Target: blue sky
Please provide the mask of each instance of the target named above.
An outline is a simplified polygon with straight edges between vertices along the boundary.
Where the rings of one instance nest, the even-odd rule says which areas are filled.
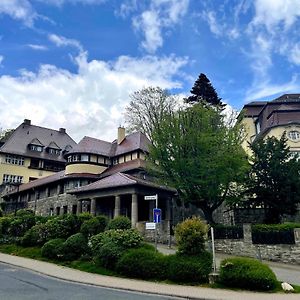
[[[299,29],[300,1],[294,0],[156,0],[0,0],[0,128],[16,127],[25,118],[31,119],[34,124],[53,128],[66,127],[71,136],[78,140],[85,135],[111,140],[115,138],[117,125],[124,124],[124,108],[129,102],[131,93],[149,85],[160,86],[182,96],[187,95],[200,73],[205,73],[211,81],[218,93],[229,105],[238,110],[247,102],[254,100],[270,100],[284,93],[300,93],[299,67],[300,63],[300,33]]]

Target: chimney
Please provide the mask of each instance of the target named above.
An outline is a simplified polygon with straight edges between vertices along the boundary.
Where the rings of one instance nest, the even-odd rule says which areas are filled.
[[[26,125],[31,125],[31,120],[29,119],[24,119],[24,120],[23,124]]]
[[[64,128],[59,128],[59,132],[63,134],[67,133],[66,132],[66,129]]]
[[[120,126],[119,128],[118,126],[118,144],[121,144],[122,142],[125,138],[125,128]]]

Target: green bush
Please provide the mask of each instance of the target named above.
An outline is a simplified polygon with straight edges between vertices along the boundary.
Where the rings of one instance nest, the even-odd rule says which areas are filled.
[[[23,237],[22,237],[20,242],[21,244],[22,245],[26,247],[39,245],[43,245],[48,239],[49,234],[48,233],[47,229],[46,224],[40,223],[42,224],[35,225],[27,231]]]
[[[182,254],[191,255],[197,255],[205,250],[205,238],[207,234],[208,227],[200,218],[196,217],[191,218],[187,219],[181,223],[178,224],[175,229],[175,238],[177,242],[178,248],[178,252]]]
[[[17,217],[32,216],[34,216],[34,212],[32,210],[26,209],[21,209],[17,211],[16,214]]]
[[[109,221],[107,228],[108,230],[117,229],[121,229],[125,230],[126,229],[130,229],[131,227],[131,223],[130,219],[124,216],[119,216]]]
[[[253,225],[251,226],[253,231],[257,231],[259,232],[264,231],[262,232],[271,231],[285,231],[296,228],[300,228],[300,223],[285,223],[281,224],[259,224]]]
[[[83,254],[87,253],[89,250],[87,243],[87,239],[85,237],[82,233],[78,233],[71,236],[63,243],[61,247],[62,255],[62,259],[69,261],[71,261],[77,259]]]
[[[212,258],[211,254],[205,251],[198,255],[189,256],[177,254],[173,255],[169,255],[167,258],[168,264],[168,279],[175,282],[186,283],[203,283],[208,282],[208,275],[212,269]]]
[[[261,290],[263,291],[272,290],[276,287],[277,281],[276,277],[272,270],[266,265],[256,260],[248,258],[230,258],[222,261],[220,268],[220,283],[226,286],[231,287],[253,290]]]
[[[102,226],[99,221],[98,218],[94,217],[95,218],[92,218],[83,222],[79,231],[87,237],[89,237],[97,234],[104,231],[105,227]]]
[[[152,245],[145,242],[141,243],[141,244],[139,248],[143,248],[143,249],[152,251],[156,251],[155,247]]]
[[[42,256],[51,259],[58,259],[61,254],[62,250],[62,246],[64,242],[64,239],[53,239],[45,243],[41,249],[41,252]]]
[[[6,235],[9,234],[9,229],[10,225],[13,220],[13,218],[11,217],[1,217],[0,220],[0,232],[2,235]]]
[[[143,239],[141,235],[134,229],[123,230],[117,229],[119,230],[108,230],[104,232],[94,236],[90,240],[89,245],[91,249],[93,255],[98,261],[102,265],[108,268],[113,269],[117,261],[126,250],[132,248],[136,248],[140,247]]]
[[[92,218],[93,216],[89,213],[81,213],[78,215],[77,216],[80,226],[78,227],[80,227],[83,222]]]
[[[101,229],[100,232],[104,232],[108,224],[108,218],[104,215],[99,215],[95,217],[98,219],[98,220],[100,224]]]
[[[166,279],[167,262],[166,257],[162,254],[148,249],[142,248],[136,249],[130,249],[123,253],[116,266],[116,270],[121,274],[129,277],[143,279],[153,279],[162,280]]]

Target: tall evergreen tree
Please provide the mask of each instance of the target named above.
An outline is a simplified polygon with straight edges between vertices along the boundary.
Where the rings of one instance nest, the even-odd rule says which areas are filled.
[[[194,103],[205,102],[214,106],[224,107],[226,105],[222,103],[222,102],[215,89],[212,85],[210,81],[205,74],[201,73],[198,78],[195,82],[193,87],[191,91],[190,92],[192,95],[185,99],[186,103]]]

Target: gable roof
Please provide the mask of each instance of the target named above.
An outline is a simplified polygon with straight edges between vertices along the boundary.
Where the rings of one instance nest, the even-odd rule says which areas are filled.
[[[60,131],[38,126],[32,125],[28,122],[24,122],[15,129],[14,131],[0,148],[0,153],[5,153],[19,155],[23,156],[40,158],[45,159],[65,162],[65,161],[62,155],[54,156],[50,154],[45,151],[41,152],[31,151],[28,149],[28,145],[32,143],[36,145],[46,146],[47,145],[54,141],[60,149],[64,149],[68,145],[75,147],[76,143],[68,134],[63,131]]]

